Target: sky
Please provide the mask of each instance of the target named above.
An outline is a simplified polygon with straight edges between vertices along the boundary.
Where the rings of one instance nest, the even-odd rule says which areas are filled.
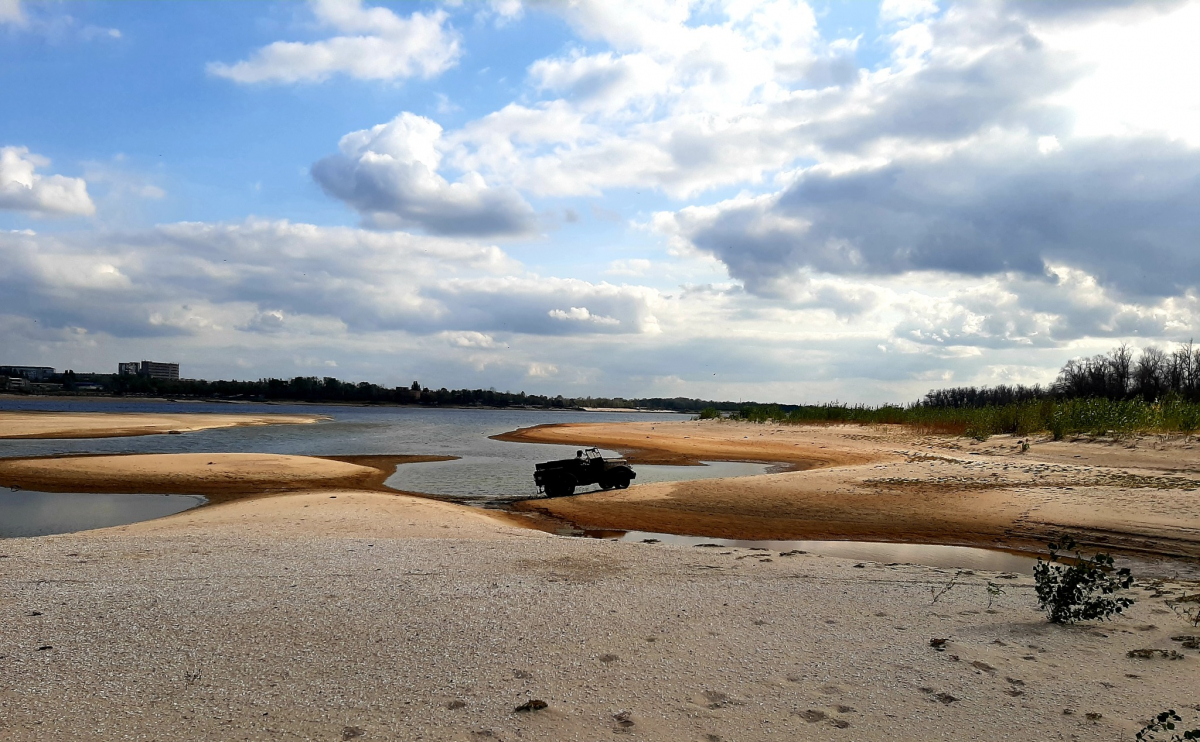
[[[602,396],[675,396],[785,402],[906,402],[937,386],[1049,383],[1066,360],[1124,344],[1165,347],[1191,339],[1200,309],[1200,44],[1200,2],[845,0],[764,0],[379,3],[336,0],[240,3],[0,2],[0,362],[113,373],[121,360],[176,361],[189,379],[331,376],[350,381]]]

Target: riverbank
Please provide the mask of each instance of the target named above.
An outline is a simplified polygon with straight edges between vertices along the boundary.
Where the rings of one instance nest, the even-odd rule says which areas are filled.
[[[1073,738],[1080,740],[1131,739],[1147,717],[1169,707],[1200,721],[1193,690],[1200,681],[1200,655],[1170,637],[1188,632],[1162,601],[1188,587],[1165,582],[1112,624],[1053,627],[1034,608],[1031,580],[900,565],[863,564],[802,554],[638,544],[557,537],[505,526],[480,511],[408,497],[369,492],[324,491],[233,502],[154,521],[89,533],[0,542],[0,655],[8,681],[0,691],[0,726],[5,736],[70,740],[271,738],[408,740],[591,739],[617,734],[662,740]],[[1126,656],[1140,648],[1182,653],[1183,661]],[[533,699],[546,702],[542,711],[514,711]],[[986,583],[1000,584],[1004,594],[989,596]],[[931,638],[947,639],[943,652],[930,647]]]
[[[600,446],[625,452],[634,461],[721,459],[782,462],[795,471],[763,476],[656,484],[566,498],[527,500],[516,507],[568,520],[584,528],[635,530],[742,539],[842,539],[894,541],[1035,550],[1066,532],[1086,546],[1149,556],[1200,559],[1200,451],[1190,439],[1154,438],[1098,442],[1054,442],[1037,440],[1025,451],[1018,440],[1003,436],[982,443],[964,438],[915,435],[899,427],[829,426],[769,426],[721,421],[551,425],[514,432],[504,439]]]
[[[156,520],[76,534],[0,540],[0,665],[8,681],[0,689],[0,737],[74,740],[159,739],[565,740],[627,735],[653,740],[857,740],[1011,738],[1131,739],[1148,717],[1170,707],[1200,724],[1194,689],[1200,682],[1200,654],[1171,637],[1196,634],[1165,602],[1200,590],[1200,586],[1171,580],[1140,583],[1132,593],[1139,602],[1112,623],[1052,627],[1037,610],[1030,576],[851,561],[808,554],[727,547],[702,548],[561,537],[514,526],[500,513],[398,494],[382,484],[403,457],[357,456],[323,458],[258,454],[159,454],[0,459],[0,480],[47,487],[199,492],[224,501]],[[677,430],[650,423],[652,430],[629,429],[641,451],[705,459],[764,452],[796,471],[754,479],[772,481],[870,471],[890,478],[893,466],[928,467],[978,451],[909,455],[858,430],[812,431],[811,447],[761,428],[733,439],[728,429],[692,424]],[[534,699],[546,703],[540,710],[516,711]],[[656,493],[655,484],[619,494]],[[744,480],[720,480],[713,493]],[[581,442],[596,431],[573,429]]]
[[[0,411],[0,439],[65,439],[122,437],[181,433],[218,428],[289,424],[312,424],[328,418],[320,415],[228,414],[197,413],[175,414],[153,413],[53,412],[29,411]]]

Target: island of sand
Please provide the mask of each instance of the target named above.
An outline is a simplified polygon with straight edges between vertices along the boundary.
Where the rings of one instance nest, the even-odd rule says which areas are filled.
[[[182,490],[238,493],[214,504],[158,520],[84,533],[0,541],[0,664],[7,681],[0,690],[0,736],[15,739],[119,739],[543,740],[623,738],[657,740],[1131,739],[1152,715],[1169,708],[1200,727],[1200,634],[1178,610],[1200,586],[1178,579],[1140,579],[1131,593],[1139,602],[1112,621],[1055,627],[1037,610],[1030,576],[848,561],[795,551],[689,547],[564,537],[525,528],[487,511],[395,493],[383,486],[387,456],[342,459],[201,453],[200,457],[108,456],[3,461],[0,479],[144,482]],[[554,508],[584,501],[576,516],[619,518],[620,507],[588,505],[628,496],[626,528],[642,521],[656,502],[673,518],[710,511],[732,516],[740,500],[758,527],[768,521],[766,503],[823,501],[831,522],[851,522],[850,505],[873,487],[888,487],[891,499],[937,498],[947,506],[1006,487],[1067,491],[1066,478],[1101,480],[1121,456],[1133,456],[1135,477],[1161,477],[1164,493],[1190,475],[1178,448],[1138,450],[1104,444],[1035,445],[1026,460],[1009,456],[1007,440],[985,446],[854,428],[793,429],[684,423],[523,431],[517,437],[623,448],[636,457],[675,457],[678,463],[735,457],[774,462],[791,471],[759,477],[642,486],[542,503]],[[1157,514],[1165,526],[1178,502]]]
[[[68,413],[33,411],[0,411],[0,439],[55,439],[121,437],[191,432],[208,429],[234,427],[286,424],[311,424],[327,418],[320,415],[276,414],[157,413],[128,413],[74,412]]]

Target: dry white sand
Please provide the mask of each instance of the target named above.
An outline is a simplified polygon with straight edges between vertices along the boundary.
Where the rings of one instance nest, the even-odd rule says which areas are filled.
[[[311,424],[325,418],[321,415],[174,413],[114,413],[80,412],[0,411],[0,439],[41,438],[81,438],[116,437],[189,432],[214,428],[266,425],[271,424]]]
[[[238,502],[108,531],[0,542],[0,670],[0,738],[84,740],[141,739],[592,740],[621,735],[654,740],[928,740],[1130,739],[1148,716],[1171,707],[1200,726],[1200,655],[1170,637],[1196,633],[1163,605],[1179,587],[1135,591],[1141,602],[1114,623],[1053,627],[1035,609],[1030,579],[968,574],[934,603],[931,594],[951,581],[952,572],[736,549],[680,547],[574,539],[509,528],[466,508],[377,493],[321,492]],[[1126,652],[1144,648],[1181,652],[1185,659],[1132,659]],[[513,709],[534,698],[548,703],[545,710],[517,714]],[[987,581],[1005,590],[988,610]],[[949,639],[943,653],[929,647],[930,638]]]

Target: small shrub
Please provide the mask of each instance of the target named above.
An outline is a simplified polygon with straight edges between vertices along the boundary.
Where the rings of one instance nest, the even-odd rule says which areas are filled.
[[[698,420],[721,419],[722,417],[721,413],[714,407],[709,407],[702,409],[697,418]]]
[[[1060,544],[1048,543],[1050,555],[1046,562],[1039,558],[1034,570],[1035,586],[1040,610],[1048,611],[1049,622],[1072,624],[1081,620],[1109,619],[1134,603],[1133,598],[1112,596],[1119,590],[1129,588],[1133,581],[1129,568],[1113,571],[1114,560],[1110,555],[1099,553],[1089,559],[1076,550],[1074,540],[1066,536]],[[1075,556],[1072,564],[1059,563],[1059,551],[1074,552]]]
[[[1147,726],[1137,733],[1136,738],[1137,742],[1145,742],[1158,739],[1156,732],[1170,732],[1175,730],[1175,723],[1183,720],[1173,709],[1159,713]],[[1185,742],[1195,740],[1200,740],[1200,728],[1171,735],[1169,742]]]

